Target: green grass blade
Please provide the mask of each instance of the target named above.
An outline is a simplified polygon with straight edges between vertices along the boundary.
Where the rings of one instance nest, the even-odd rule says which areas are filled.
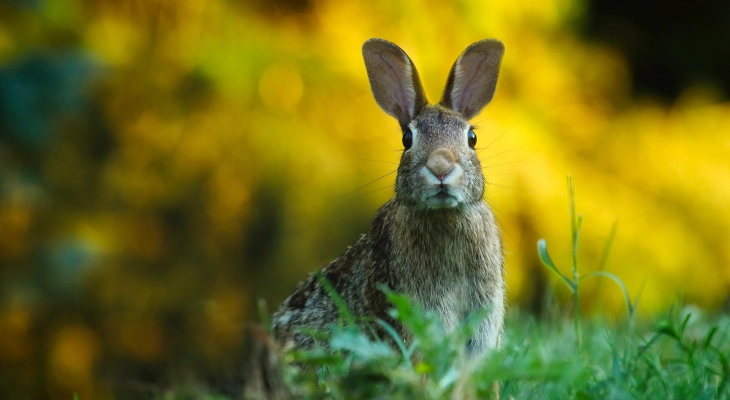
[[[542,263],[554,273],[560,277],[573,293],[575,291],[575,287],[574,283],[559,271],[551,259],[548,253],[547,246],[545,239],[540,239],[537,243],[539,257]]]
[[[390,335],[398,347],[403,357],[403,359],[410,368],[411,370],[413,367],[411,360],[412,352],[405,347],[403,339],[399,335],[392,326],[385,321],[381,319],[377,319],[376,323],[382,327],[388,335]]]
[[[715,352],[719,359],[720,364],[722,369],[721,380],[717,387],[717,393],[725,393],[725,389],[728,385],[728,382],[730,378],[730,364],[726,355],[721,351],[714,347],[710,348]]]
[[[605,271],[594,271],[580,277],[580,281],[586,278],[593,277],[604,277],[610,279],[618,285],[622,292],[624,296],[625,302],[629,315],[633,315],[634,311],[634,305],[631,301],[628,291],[625,285],[621,279],[613,273]]]
[[[578,244],[580,228],[582,221],[582,215],[576,216],[574,182],[572,176],[568,174],[567,178],[569,201],[569,205],[571,225],[572,245],[572,262],[573,260],[572,269],[575,281],[577,281],[578,272],[577,268]]]
[[[618,221],[615,221],[612,225],[606,244],[604,248],[598,270],[602,271],[605,270],[608,260],[609,255],[611,251],[616,235],[617,231]]]
[[[347,323],[351,325],[355,324],[355,319],[343,299],[329,281],[329,280],[322,275],[320,271],[316,275],[319,282],[335,304],[338,310],[340,317],[344,319]]]

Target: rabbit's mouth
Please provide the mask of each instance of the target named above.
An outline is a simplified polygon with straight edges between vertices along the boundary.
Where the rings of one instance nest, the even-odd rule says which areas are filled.
[[[447,187],[442,186],[429,193],[425,197],[424,202],[427,208],[432,209],[454,208],[459,205],[460,201],[459,196],[453,192]]]
[[[444,201],[450,199],[455,197],[451,195],[446,191],[444,190],[441,190],[432,197],[436,198],[437,200]]]

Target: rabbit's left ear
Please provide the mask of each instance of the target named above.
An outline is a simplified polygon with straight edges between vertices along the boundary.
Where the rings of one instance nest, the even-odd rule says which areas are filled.
[[[468,120],[475,116],[492,100],[496,87],[502,57],[504,53],[504,45],[500,41],[493,39],[487,39],[475,43],[468,47],[457,59],[450,72],[440,105],[461,113]]]
[[[403,128],[419,114],[428,103],[417,71],[411,60],[401,48],[394,44],[385,40],[373,38],[366,41],[362,48],[363,55],[368,77],[371,85],[371,89],[377,103],[385,112],[397,119]]]

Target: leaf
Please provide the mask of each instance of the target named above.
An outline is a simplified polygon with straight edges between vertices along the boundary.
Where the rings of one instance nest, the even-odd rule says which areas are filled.
[[[456,382],[460,375],[463,372],[452,366],[442,378],[438,382],[438,387],[442,390],[448,389],[450,387]]]
[[[610,272],[604,271],[594,271],[584,275],[580,277],[579,282],[586,278],[593,277],[604,277],[610,279],[616,283],[619,287],[622,290],[629,315],[633,315],[634,311],[634,305],[631,301],[628,291],[625,285],[621,279],[616,275]]]
[[[354,328],[348,328],[342,331],[338,332],[337,331],[330,342],[331,347],[336,350],[343,350],[348,351],[355,355],[360,359],[366,361],[391,357],[394,355],[391,347],[384,343],[371,340],[359,330]]]
[[[404,341],[392,326],[385,321],[378,319],[376,321],[378,325],[380,325],[392,338],[398,347],[404,360],[408,366],[413,367],[411,360],[411,352],[404,346]]]
[[[545,239],[541,239],[537,241],[538,252],[539,256],[542,263],[561,278],[573,293],[575,290],[575,284],[571,281],[559,271],[552,261],[548,253]]]

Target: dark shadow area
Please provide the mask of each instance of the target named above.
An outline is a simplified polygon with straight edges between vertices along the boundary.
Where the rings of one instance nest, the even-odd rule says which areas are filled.
[[[687,86],[698,85],[716,88],[725,99],[730,93],[730,17],[730,2],[721,0],[703,0],[692,2],[673,0],[658,2],[650,0],[590,0],[587,5],[586,17],[583,23],[582,34],[591,40],[616,48],[626,57],[633,79],[634,94],[659,96],[669,101],[674,100]]]

